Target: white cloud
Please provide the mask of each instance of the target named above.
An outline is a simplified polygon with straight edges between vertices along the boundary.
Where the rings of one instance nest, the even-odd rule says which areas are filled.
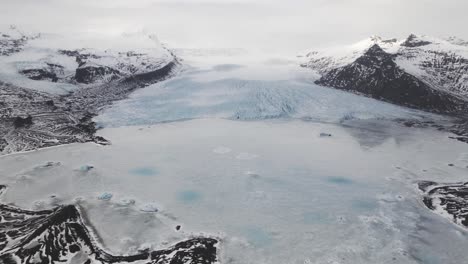
[[[99,34],[116,34],[120,32],[145,30],[155,32],[161,39],[173,46],[196,47],[253,47],[264,50],[293,52],[313,46],[341,42],[351,42],[374,34],[388,36],[402,37],[412,32],[438,36],[456,35],[468,40],[468,32],[465,27],[468,23],[468,17],[465,13],[468,8],[468,1],[462,0],[296,0],[281,1],[277,0],[79,0],[1,0],[0,23],[4,25],[13,23],[28,28],[51,32],[91,32]]]

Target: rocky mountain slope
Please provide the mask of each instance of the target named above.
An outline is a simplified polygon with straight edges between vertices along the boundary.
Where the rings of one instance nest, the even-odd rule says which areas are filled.
[[[314,82],[320,85],[331,87],[356,93],[395,104],[453,117],[453,121],[449,124],[425,123],[402,121],[405,126],[432,127],[455,134],[454,138],[468,143],[468,47],[467,42],[453,37],[445,40],[422,36],[411,35],[403,40],[391,39],[387,40],[377,37],[373,37],[350,46],[330,49],[319,52],[310,52],[304,57],[305,61],[301,66],[313,69],[321,76]],[[419,188],[423,193],[422,199],[427,208],[461,226],[468,227],[467,208],[467,183],[438,183],[430,181],[420,181]]]
[[[331,69],[319,79],[315,82],[321,85],[358,92],[369,96],[378,99],[401,105],[438,113],[467,113],[468,105],[462,98],[442,89],[434,89],[427,83],[408,73],[394,62],[394,56],[384,51],[378,44],[375,44],[353,62],[347,65],[337,68]]]
[[[353,92],[399,105],[445,115],[453,116],[457,119],[456,124],[465,123],[468,118],[468,47],[465,42],[456,38],[450,38],[445,40],[422,36],[411,35],[407,38],[402,40],[373,37],[350,46],[331,48],[325,50],[309,52],[303,58],[302,66],[316,71],[320,77],[315,81],[317,84]],[[460,129],[446,129],[457,134],[466,141],[468,137],[468,128],[464,127]]]
[[[373,37],[350,46],[332,48],[321,51],[313,51],[305,55],[302,66],[310,68],[318,72],[321,76],[317,83],[327,86],[360,92],[366,95],[399,104],[440,112],[465,111],[466,108],[447,109],[447,104],[440,104],[440,108],[434,105],[424,106],[425,99],[431,101],[434,93],[438,94],[451,100],[466,101],[468,97],[468,47],[464,41],[454,38],[444,40],[423,36],[410,35],[407,39],[402,40]],[[405,90],[399,91],[404,98],[395,101],[394,94],[396,92],[393,86],[385,88],[389,92],[388,96],[379,94],[382,90],[374,86],[378,86],[385,82],[395,82],[400,78],[412,78],[415,83],[401,83],[409,87]],[[370,89],[365,88],[355,89],[366,82]],[[421,90],[421,86],[427,93],[421,94],[413,90]],[[418,104],[412,103],[416,99],[424,101]],[[459,101],[454,105],[464,106]]]
[[[132,45],[120,47],[116,44],[117,49],[93,48],[87,46],[76,48],[81,43],[55,36],[37,34],[29,36],[12,27],[5,33],[0,34],[0,65],[2,69],[0,73],[0,154],[9,153],[68,143],[92,141],[105,144],[105,139],[94,136],[96,129],[92,119],[101,108],[125,97],[134,90],[165,79],[173,75],[179,64],[177,58],[160,44],[154,36],[138,36],[137,42],[133,43],[132,37],[125,36],[124,41],[130,41]],[[138,46],[140,42],[144,44],[142,48]]]

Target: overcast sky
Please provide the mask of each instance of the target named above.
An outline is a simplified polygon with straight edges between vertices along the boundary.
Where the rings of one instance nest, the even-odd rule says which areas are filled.
[[[0,21],[2,25],[15,24],[23,28],[46,32],[91,32],[101,34],[115,34],[132,31],[144,31],[156,33],[160,40],[173,47],[242,47],[262,49],[274,52],[284,51],[295,52],[318,46],[351,43],[372,35],[380,35],[386,37],[403,37],[411,33],[431,35],[443,37],[454,35],[468,40],[468,0],[0,0]]]

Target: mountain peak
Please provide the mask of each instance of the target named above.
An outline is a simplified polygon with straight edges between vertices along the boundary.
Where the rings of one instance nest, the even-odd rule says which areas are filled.
[[[365,53],[365,55],[373,55],[371,56],[387,54],[380,46],[379,44],[373,44]]]
[[[416,47],[425,46],[433,43],[422,38],[414,34],[410,34],[406,40],[401,44],[401,46],[410,47]]]

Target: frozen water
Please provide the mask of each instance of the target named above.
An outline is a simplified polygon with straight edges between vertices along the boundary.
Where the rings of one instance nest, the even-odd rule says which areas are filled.
[[[381,125],[384,131],[370,130],[364,133],[361,128],[296,120],[243,121],[216,119],[202,119],[175,123],[164,123],[152,126],[108,128],[102,130],[101,135],[111,140],[114,144],[104,147],[92,144],[75,144],[23,154],[5,156],[0,159],[1,175],[30,175],[30,181],[16,181],[12,178],[1,178],[10,186],[2,199],[27,208],[35,208],[36,201],[45,201],[40,205],[44,208],[52,206],[49,201],[51,192],[60,199],[59,203],[76,203],[78,199],[105,244],[112,252],[127,253],[143,244],[156,248],[163,244],[203,232],[222,238],[222,260],[234,263],[303,263],[309,259],[313,263],[417,263],[430,259],[437,263],[463,263],[468,242],[466,232],[450,222],[426,209],[420,202],[420,194],[413,184],[417,180],[456,181],[463,180],[468,170],[446,166],[468,152],[467,145],[447,138],[447,134],[436,131],[404,128],[397,125]],[[138,168],[155,168],[147,164],[157,164],[157,177],[136,177],[130,172]],[[76,167],[91,163],[97,168],[84,176],[76,174]],[[213,146],[235,146],[235,150],[221,155],[213,152]],[[256,160],[236,159],[239,153],[256,153]],[[317,136],[322,131],[328,131],[335,136],[325,141]],[[105,203],[95,198],[106,193],[113,194],[113,198]],[[36,166],[49,161],[61,162],[60,166]],[[359,137],[379,141],[370,145]],[[177,231],[176,225],[184,225],[183,230]],[[131,241],[121,240],[130,236]]]
[[[434,116],[331,89],[315,86],[301,70],[283,62],[246,65],[229,61],[219,65],[188,67],[182,76],[138,91],[129,98],[108,108],[96,120],[105,128],[98,132],[114,144],[104,147],[89,143],[69,145],[0,157],[0,183],[10,186],[1,199],[26,208],[48,208],[59,203],[74,203],[82,207],[107,249],[116,254],[134,253],[138,248],[157,248],[193,235],[209,234],[221,239],[221,263],[241,264],[278,263],[298,264],[309,263],[464,263],[468,244],[467,232],[424,207],[415,184],[418,180],[453,182],[466,180],[468,145],[448,138],[448,134],[430,129],[405,128],[393,122],[392,118],[439,118]],[[78,170],[85,163],[96,167],[85,174]],[[319,133],[334,135],[323,139]]]
[[[141,176],[152,176],[157,175],[157,170],[151,167],[142,167],[138,168],[135,168],[130,170],[130,173],[133,174]]]
[[[192,190],[182,190],[184,191],[180,191],[177,195],[179,200],[185,203],[189,203],[198,201],[199,199],[200,201],[201,196],[200,192],[199,192]]]
[[[213,150],[214,153],[221,154],[225,154],[231,152],[231,149],[227,147],[219,146],[221,147],[218,147],[214,149]]]

